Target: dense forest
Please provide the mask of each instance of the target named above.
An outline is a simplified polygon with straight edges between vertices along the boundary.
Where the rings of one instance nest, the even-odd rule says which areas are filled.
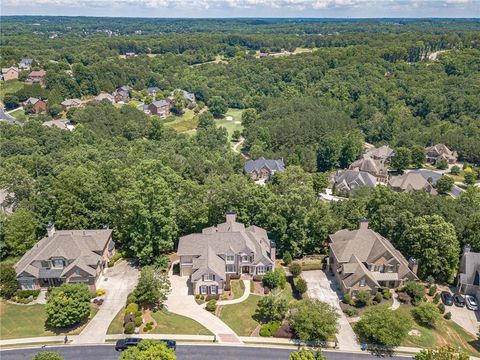
[[[288,171],[276,175],[271,183],[261,188],[242,173],[244,158],[230,149],[226,131],[207,119],[201,121],[195,135],[178,134],[159,119],[128,106],[120,108],[105,103],[90,105],[71,114],[78,127],[72,132],[41,126],[48,114],[29,120],[23,127],[0,123],[0,188],[6,188],[16,209],[12,215],[0,218],[1,256],[6,259],[20,256],[45,233],[45,224],[52,220],[60,229],[112,227],[118,244],[143,264],[154,263],[158,255],[174,250],[178,237],[221,221],[226,210],[235,210],[241,222],[265,227],[277,243],[280,255],[287,250],[295,256],[325,252],[327,235],[341,228],[355,229],[361,216],[370,218],[372,227],[390,239],[406,255],[418,258],[424,275],[432,275],[439,280],[452,281],[457,267],[461,246],[467,243],[480,251],[480,189],[471,186],[459,199],[422,193],[395,193],[385,187],[357,191],[351,198],[334,204],[320,201],[316,193],[325,187],[325,171],[346,167],[361,154],[364,141],[396,147],[425,146],[440,142],[458,151],[460,160],[479,165],[480,159],[480,20],[391,20],[352,21],[235,19],[231,20],[158,20],[25,17],[3,17],[2,22],[1,67],[13,65],[26,56],[35,60],[35,67],[47,70],[46,88],[20,89],[19,98],[36,95],[52,102],[74,97],[86,97],[129,84],[137,92],[154,85],[165,91],[181,88],[194,93],[198,101],[210,105],[212,98],[222,97],[230,108],[250,109],[244,112],[245,153],[250,156],[284,156]],[[291,55],[258,57],[258,52],[294,51],[297,47],[309,50]],[[433,241],[427,241],[430,233],[441,234]],[[134,52],[139,56],[120,58],[127,52]],[[420,244],[416,236],[426,233]]]

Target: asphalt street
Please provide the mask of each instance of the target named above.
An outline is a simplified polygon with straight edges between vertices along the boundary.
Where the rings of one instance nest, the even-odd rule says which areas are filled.
[[[240,359],[245,360],[250,359],[273,360],[287,360],[292,350],[288,349],[271,348],[251,347],[218,346],[208,345],[179,345],[176,352],[178,360],[235,360]],[[66,360],[117,360],[120,354],[114,350],[113,345],[93,345],[91,346],[70,346],[58,347],[52,346],[45,349],[33,348],[26,349],[4,350],[0,352],[0,356],[1,360],[29,360],[37,353],[41,351],[56,351],[62,354]],[[328,360],[352,360],[354,359],[367,360],[379,359],[379,357],[368,354],[329,352],[325,352]],[[390,359],[407,359],[404,357],[390,357]]]

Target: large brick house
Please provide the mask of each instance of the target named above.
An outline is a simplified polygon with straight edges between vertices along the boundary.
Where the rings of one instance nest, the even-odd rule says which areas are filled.
[[[248,160],[244,167],[244,172],[248,175],[255,180],[268,180],[272,177],[275,172],[281,172],[285,170],[285,166],[283,158],[277,159],[265,159],[263,156],[255,160]]]
[[[47,228],[48,236],[42,239],[29,250],[15,265],[18,283],[21,289],[33,289],[46,288],[72,282],[79,282],[87,284],[92,292],[96,290],[96,282],[114,252],[114,243],[112,239],[112,230],[69,230],[55,231],[54,224],[49,224]]]
[[[373,295],[382,287],[396,288],[411,280],[417,280],[416,272],[417,264],[414,259],[407,261],[401,253],[395,249],[390,242],[379,234],[368,228],[368,220],[362,218],[358,229],[351,231],[346,229],[340,230],[330,236],[328,266],[334,274],[342,292],[355,296],[360,290],[368,291]]]
[[[28,76],[25,82],[27,84],[31,84],[29,85],[36,84],[45,85],[46,79],[45,80],[46,75],[46,71],[44,70],[40,70],[36,71],[32,71]]]
[[[193,294],[216,295],[223,294],[228,275],[242,275],[248,277],[255,275],[263,275],[266,271],[274,269],[276,252],[275,243],[268,238],[266,230],[254,225],[246,228],[244,224],[236,222],[236,215],[232,213],[227,213],[225,222],[212,227],[203,229],[202,233],[191,234],[180,238],[178,248],[178,255],[180,259],[180,276],[189,276]]]
[[[148,109],[151,115],[156,115],[160,117],[162,119],[166,119],[170,114],[171,103],[167,100],[157,100],[159,101],[154,101],[150,104],[149,104],[147,109]]]
[[[26,107],[31,106],[33,107],[33,111],[36,113],[46,112],[47,104],[47,102],[43,100],[38,98],[30,97],[24,103],[23,101],[23,106]]]

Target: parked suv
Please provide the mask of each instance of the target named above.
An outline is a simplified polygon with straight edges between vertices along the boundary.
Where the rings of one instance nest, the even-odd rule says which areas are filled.
[[[453,296],[447,291],[442,291],[440,297],[441,295],[441,299],[444,304],[444,305],[451,306],[453,305]]]
[[[454,304],[458,307],[465,307],[465,301],[464,297],[460,294],[455,294],[453,298]]]
[[[122,351],[127,349],[138,345],[142,339],[143,338],[124,338],[126,339],[121,339],[116,342],[115,349],[117,351]],[[172,348],[175,352],[176,348],[176,341],[170,340],[159,340],[160,342],[164,342],[168,348]]]
[[[466,307],[471,310],[476,311],[478,310],[478,303],[475,297],[476,296],[469,295],[465,295],[465,297]]]

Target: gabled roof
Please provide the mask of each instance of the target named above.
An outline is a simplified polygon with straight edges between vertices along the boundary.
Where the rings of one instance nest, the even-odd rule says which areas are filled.
[[[35,71],[30,72],[29,77],[44,77],[46,75],[46,71],[44,70],[33,70]]]
[[[367,172],[374,175],[387,175],[387,171],[384,164],[381,160],[376,160],[368,155],[364,155],[358,160],[357,160],[350,165],[349,169]]]
[[[73,99],[66,99],[60,104],[63,106],[71,106],[78,105],[82,104],[82,101],[79,99],[75,98]]]
[[[373,158],[377,159],[386,160],[394,155],[394,150],[388,145],[384,145],[378,148],[374,148],[369,150],[364,154],[366,155]]]
[[[43,238],[38,242],[19,260],[15,266],[17,275],[26,272],[38,278],[40,269],[31,265],[35,261],[43,261],[51,259],[53,257],[59,257],[68,260],[72,260],[82,269],[88,266],[95,269],[97,265],[102,260],[102,256],[100,255],[111,237],[112,230],[62,230],[56,232],[51,236]],[[65,270],[72,265],[70,263]]]
[[[432,146],[425,149],[426,153],[431,156],[439,156],[446,155],[447,157],[451,157],[456,156],[456,153],[452,151],[444,144],[437,144]]]
[[[244,169],[246,173],[251,173],[254,171],[259,171],[265,168],[271,171],[285,171],[285,166],[283,158],[277,159],[279,160],[265,159],[263,156],[256,160],[250,160],[246,162]]]
[[[19,64],[24,65],[31,65],[33,63],[33,59],[27,58],[22,58],[20,62],[19,63]]]
[[[343,184],[347,189],[352,190],[358,188],[362,186],[375,187],[376,185],[376,180],[374,176],[369,173],[363,171],[355,170],[339,170],[333,178],[335,183],[339,184]]]
[[[389,183],[392,188],[407,192],[414,191],[427,190],[431,190],[431,185],[420,173],[414,172],[409,172],[399,176],[394,176],[390,179]]]
[[[18,72],[20,70],[16,67],[12,66],[7,68],[2,68],[2,73],[6,73],[11,70]]]
[[[459,277],[460,283],[467,284],[473,284],[476,272],[480,272],[480,253],[470,252],[464,252],[461,259],[459,269]]]
[[[34,105],[39,101],[41,101],[41,99],[32,97],[29,97],[24,103],[24,104],[29,105]]]

